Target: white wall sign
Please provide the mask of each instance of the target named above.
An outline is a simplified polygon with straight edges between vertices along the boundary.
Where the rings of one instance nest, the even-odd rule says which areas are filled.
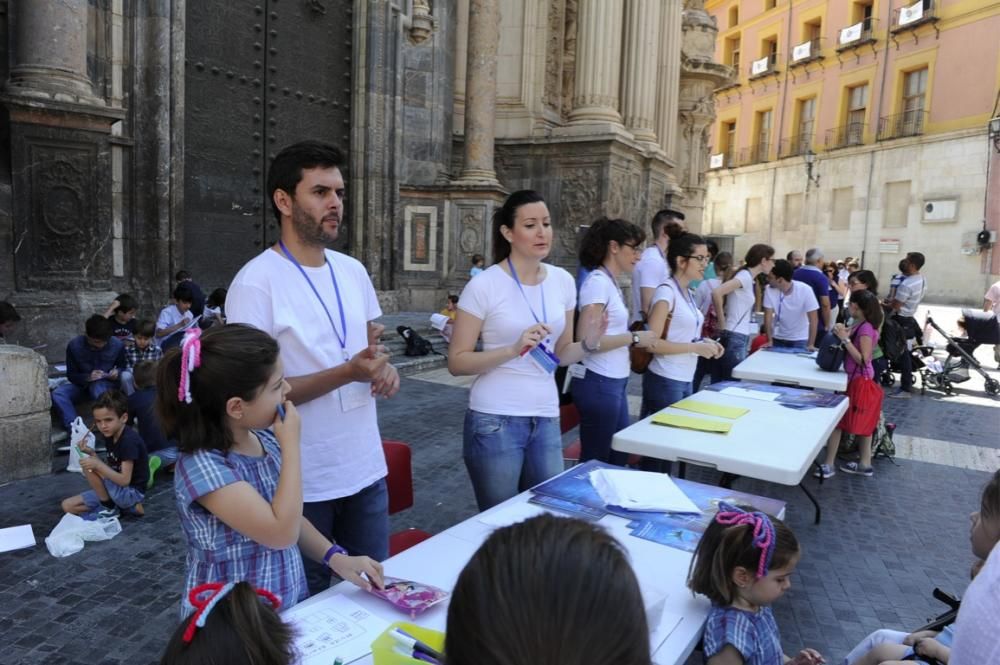
[[[751,75],[758,75],[768,72],[770,60],[769,56],[753,61],[751,65]]]
[[[724,165],[724,153],[718,153],[710,156],[710,160],[709,167],[711,169],[722,168]]]
[[[898,24],[904,26],[919,20],[923,17],[923,4],[922,0],[918,0],[918,2],[908,7],[904,7],[900,9]]]
[[[793,52],[793,61],[799,61],[808,58],[812,55],[811,51],[812,41],[808,41],[794,47]]]
[[[879,238],[879,253],[897,254],[899,253],[900,239],[898,238]]]
[[[851,43],[860,39],[864,22],[860,22],[845,28],[840,31],[839,42],[842,45]]]

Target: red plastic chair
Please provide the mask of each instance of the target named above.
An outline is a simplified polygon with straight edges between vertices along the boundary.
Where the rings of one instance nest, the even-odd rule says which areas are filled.
[[[560,406],[560,425],[561,433],[564,434],[569,431],[578,426],[580,422],[580,414],[575,404],[569,403]],[[581,443],[579,438],[578,438],[564,448],[563,453],[564,463],[572,466],[578,463],[581,455]]]
[[[386,480],[388,493],[389,515],[395,514],[411,507],[414,501],[412,479],[411,449],[407,443],[391,440],[383,440],[383,446],[388,472]],[[393,556],[431,537],[430,533],[413,528],[391,534],[389,540],[389,554]]]

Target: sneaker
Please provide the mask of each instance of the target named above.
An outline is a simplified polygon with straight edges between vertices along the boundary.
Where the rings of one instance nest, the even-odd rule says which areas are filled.
[[[149,476],[147,484],[147,489],[151,489],[154,484],[155,472],[160,469],[162,462],[161,458],[156,455],[150,455],[148,459]]]
[[[840,469],[844,472],[855,475],[859,475],[867,477],[872,477],[874,473],[872,466],[864,467],[857,462],[850,462],[840,466]]]
[[[106,519],[119,517],[121,513],[119,508],[115,506],[111,508],[103,508],[96,513],[99,519]]]
[[[889,393],[888,397],[892,398],[903,399],[909,399],[912,397],[912,393],[901,388]]]
[[[834,476],[836,472],[827,464],[821,464],[817,470],[813,472],[813,477],[826,479]]]

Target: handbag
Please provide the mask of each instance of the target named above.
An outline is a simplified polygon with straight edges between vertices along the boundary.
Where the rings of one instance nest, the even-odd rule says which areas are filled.
[[[816,358],[816,364],[824,371],[836,372],[841,370],[846,354],[846,349],[842,341],[832,332],[826,332],[819,345]]]
[[[632,372],[639,374],[645,373],[653,358],[653,353],[643,348],[634,345],[629,347],[630,368]],[[673,310],[676,305],[676,300],[675,298],[674,306],[669,310],[660,339],[666,340],[673,314]],[[632,332],[642,331],[646,325],[645,316],[643,319],[635,322],[628,328]]]
[[[871,379],[861,375],[853,377],[849,382],[846,393],[849,401],[849,406],[837,427],[843,432],[861,436],[869,436],[874,433],[878,425],[884,395],[882,389]]]

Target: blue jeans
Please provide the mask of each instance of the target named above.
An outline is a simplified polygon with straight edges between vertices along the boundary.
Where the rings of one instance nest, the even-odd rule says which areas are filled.
[[[319,502],[308,502],[303,504],[303,516],[324,536],[347,550],[351,556],[365,555],[380,562],[388,557],[389,544],[388,495],[385,477],[353,495]],[[310,595],[318,594],[330,586],[331,569],[322,563],[303,558]]]
[[[558,417],[538,417],[495,415],[470,410],[466,412],[463,435],[463,456],[474,490],[479,510],[483,511],[508,499],[560,473],[563,469],[560,425]]]
[[[627,454],[611,450],[611,441],[614,434],[630,424],[626,391],[628,378],[619,379],[606,377],[588,369],[583,379],[573,378],[571,385],[573,400],[580,412],[580,431],[581,451],[580,462],[595,459],[623,466],[627,459]]]
[[[132,486],[119,486],[106,478],[102,478],[104,487],[109,497],[120,509],[129,510],[144,500],[144,492]],[[94,490],[90,489],[81,493],[81,497],[90,512],[101,510],[103,507],[99,498]]]
[[[60,385],[53,390],[51,397],[53,404],[56,408],[62,423],[68,433],[71,429],[71,425],[77,416],[75,404],[87,399],[95,400],[106,392],[116,387],[115,382],[108,380],[100,380],[87,383],[86,387],[81,387],[69,382]]]
[[[775,338],[773,341],[773,346],[779,348],[788,348],[807,349],[807,340],[783,340]]]
[[[651,415],[693,394],[693,384],[663,377],[648,370],[643,376],[641,418]],[[654,458],[644,457],[640,465],[642,470],[658,472],[670,472],[670,463]]]
[[[725,349],[724,355],[713,363],[711,378],[712,383],[728,380],[732,379],[732,369],[747,358],[750,340],[748,335],[728,331],[724,331],[720,340]]]

